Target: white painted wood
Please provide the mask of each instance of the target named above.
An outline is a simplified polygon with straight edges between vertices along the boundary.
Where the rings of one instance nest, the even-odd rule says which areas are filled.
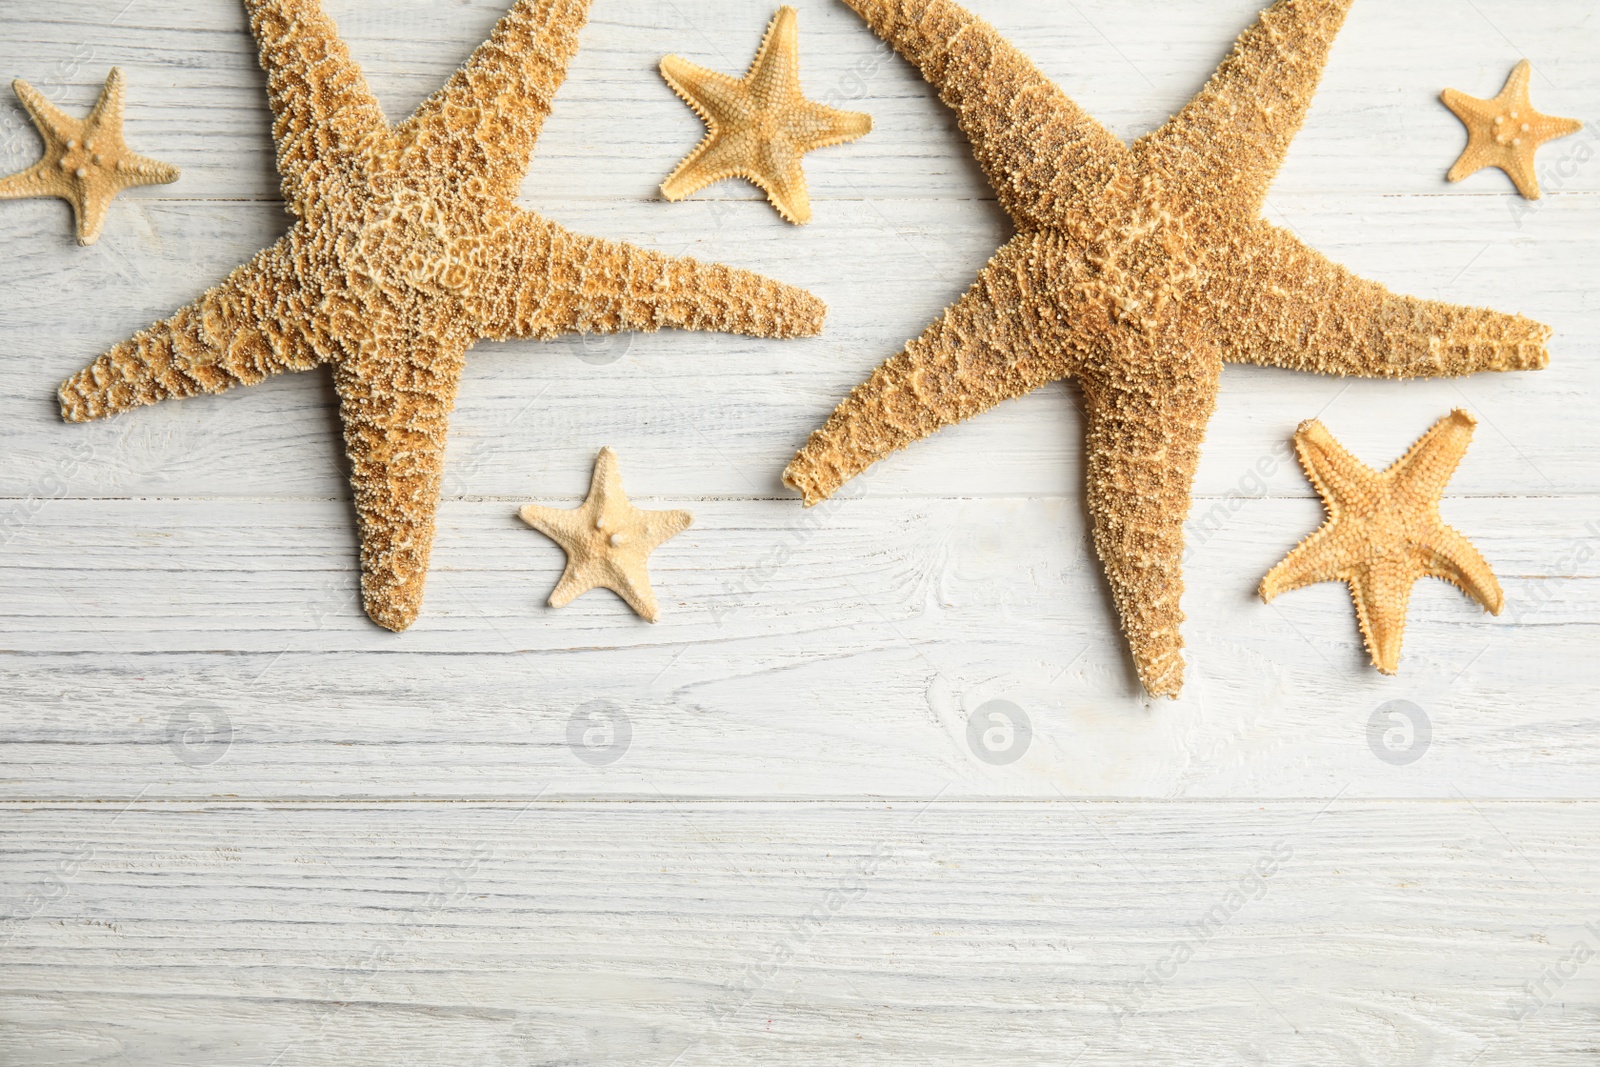
[[[771,9],[735,0],[599,0],[524,187],[523,202],[575,228],[746,266],[814,289],[832,308],[825,336],[791,344],[686,335],[480,348],[462,388],[427,614],[402,638],[373,629],[356,607],[354,535],[328,381],[320,372],[81,427],[57,421],[53,388],[107,346],[185,302],[283,231],[260,75],[239,4],[173,0],[0,3],[0,69],[82,111],[112,64],[127,71],[129,143],[184,168],[181,183],[125,194],[95,248],[76,249],[63,203],[0,202],[0,1047],[4,1063],[572,1063],[1589,1064],[1600,962],[1560,975],[1580,941],[1600,953],[1595,855],[1600,523],[1592,397],[1600,387],[1600,140],[1599,23],[1577,0],[1358,2],[1268,213],[1352,268],[1406,292],[1522,312],[1557,327],[1549,371],[1444,383],[1348,382],[1230,367],[1199,479],[1188,572],[1189,689],[1177,703],[1139,698],[1084,531],[1080,422],[1070,390],[1047,389],[889,460],[828,508],[806,514],[777,480],[789,455],[845,392],[961,291],[1009,230],[948,115],[917,76],[833,0],[800,0],[804,77],[812,95],[874,114],[871,137],[809,157],[816,223],[796,230],[737,182],[667,205],[654,190],[701,130],[653,69],[667,51],[731,72],[746,65]],[[1454,405],[1483,420],[1443,509],[1498,568],[1509,609],[1492,619],[1440,582],[1418,586],[1399,678],[1367,667],[1345,592],[1329,584],[1260,605],[1253,585],[1322,515],[1285,446],[1299,420],[1317,415],[1370,464],[1385,464]],[[971,0],[1119,136],[1158,124],[1203,82],[1262,0]],[[514,521],[518,504],[580,498],[594,451],[609,443],[644,506],[691,508],[699,521],[655,560],[664,622],[647,627],[602,592],[555,613],[541,605],[561,568],[560,551]],[[431,92],[489,30],[504,0],[326,0],[392,119]],[[1464,134],[1436,96],[1445,85],[1488,97],[1523,55],[1534,62],[1536,105],[1592,124],[1541,155],[1545,200],[1527,204],[1496,171],[1445,184]],[[1160,988],[1137,986],[1275,845],[1293,852]],[[968,720],[998,699],[1023,709],[1033,737],[1016,763],[985,763]],[[38,144],[11,100],[0,101],[0,173],[28,164]],[[599,720],[571,723],[597,700],[627,719],[627,743]],[[792,951],[745,1003],[729,986]],[[1398,700],[1421,709],[1426,737],[1381,712]],[[793,931],[833,894],[840,910],[814,934]],[[1542,983],[1536,1012],[1515,1019],[1524,983]]]
[[[1450,1065],[1591,1065],[1600,960],[1571,961],[1575,945],[1600,954],[1596,870],[1600,811],[1594,803],[1340,802],[1333,803],[760,805],[568,804],[35,806],[4,826],[11,878],[48,896],[25,921],[0,925],[0,1010],[8,1052],[19,1062],[389,1064],[1063,1063],[1188,1065],[1408,1063]],[[1529,1002],[1523,985],[1544,980],[1544,994]]]

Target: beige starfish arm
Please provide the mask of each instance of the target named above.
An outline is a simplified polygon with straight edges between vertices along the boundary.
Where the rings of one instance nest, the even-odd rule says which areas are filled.
[[[1296,134],[1300,130],[1327,61],[1330,49],[1354,0],[1280,0],[1261,14],[1257,22],[1240,36],[1232,51],[1200,93],[1168,122],[1133,145],[1134,155],[1148,170],[1175,178],[1196,200],[1220,211],[1253,216],[1260,208]]]
[[[1360,547],[1337,523],[1331,521],[1306,539],[1268,572],[1258,587],[1258,594],[1265,603],[1284,593],[1318,583],[1344,580],[1347,572]]]
[[[722,73],[699,66],[677,55],[667,55],[660,61],[659,71],[672,90],[714,131],[719,128],[728,116],[736,115],[749,106],[749,94],[742,81]]]
[[[1349,577],[1352,599],[1356,610],[1358,625],[1373,664],[1382,673],[1393,675],[1398,671],[1411,591],[1419,575],[1407,559],[1385,558],[1365,563]]]
[[[1504,593],[1491,567],[1474,545],[1456,530],[1441,523],[1432,532],[1422,551],[1423,568],[1426,574],[1452,583],[1494,615],[1499,615],[1504,608]]]
[[[1461,376],[1480,372],[1540,369],[1548,364],[1549,327],[1521,316],[1399,295],[1334,263],[1284,229],[1259,221],[1239,248],[1211,270],[1207,286],[1214,315],[1212,327],[1226,361],[1326,374],[1392,378]]]
[[[453,173],[481,175],[491,190],[513,197],[520,188],[536,139],[578,46],[578,36],[586,22],[590,0],[518,0],[458,72],[398,127],[396,134],[412,156],[420,156]]]
[[[1084,111],[988,23],[949,0],[845,0],[870,26],[918,69],[958,114],[959,124],[972,143],[975,156],[1005,208],[1019,224],[1030,227],[1050,224],[1065,216],[1073,199],[1099,193],[1131,159],[1127,147]]]
[[[1213,411],[1220,366],[1213,353],[1209,362],[1197,360],[1193,372],[1166,381],[1154,374],[1145,377],[1108,379],[1084,374],[1087,472],[1086,497],[1096,549],[1103,566],[1139,678],[1150,695],[1176,697],[1183,687],[1182,622],[1184,531],[1205,428]]]
[[[877,461],[943,429],[1070,375],[1070,364],[1061,354],[1061,344],[1041,328],[1041,310],[1036,298],[1025,295],[1016,268],[1023,255],[1019,239],[1000,251],[966,294],[898,355],[884,363],[843,401],[792,460],[783,474],[784,483],[802,493],[807,506],[818,504]]]
[[[1296,452],[1308,479],[1335,516],[1345,507],[1361,508],[1369,496],[1375,473],[1347,450],[1318,419],[1302,422],[1294,438]]]
[[[750,165],[752,153],[758,150],[751,138],[734,133],[713,136],[709,135],[686,157],[661,185],[661,192],[668,201],[680,201],[708,186],[723,180],[736,177],[757,180],[756,172]]]
[[[258,45],[260,64],[267,75],[267,93],[274,119],[273,130],[282,190],[290,211],[303,216],[305,201],[317,197],[322,186],[331,178],[361,171],[359,151],[363,140],[387,132],[387,124],[380,106],[332,20],[323,10],[319,0],[245,0],[251,31]]]
[[[646,570],[642,567],[635,568],[636,574],[618,567],[610,566],[605,568],[607,575],[603,584],[621,597],[636,614],[650,623],[658,623],[660,616],[659,603]]]
[[[0,199],[23,199],[59,196],[63,186],[58,176],[52,174],[48,164],[41,162],[25,170],[0,179]],[[75,209],[79,206],[74,202]]]
[[[1436,505],[1456,471],[1472,440],[1477,420],[1465,410],[1457,409],[1433,425],[1389,470],[1397,492],[1403,494],[1418,508],[1432,508]]]
[[[360,343],[359,352],[333,364],[333,377],[350,469],[359,532],[364,609],[376,623],[395,632],[406,630],[420,614],[440,495],[449,417],[455,398],[468,341],[412,328],[394,340]]]
[[[568,333],[652,332],[664,328],[731,333],[776,339],[820,334],[827,306],[809,293],[753,273],[683,257],[672,257],[621,242],[578,235],[530,215],[524,215],[497,237],[490,268],[500,281],[484,287],[488,295],[480,310],[482,335],[496,339],[525,338],[550,339]]]
[[[68,115],[53,104],[41,93],[20,77],[11,82],[14,92],[27,111],[41,135],[63,142],[82,126],[81,122]],[[120,78],[119,72],[113,69],[112,77]],[[96,113],[100,110],[97,104]]]
[[[869,134],[873,128],[872,116],[866,113],[839,110],[813,102],[806,102],[799,111],[804,120],[803,125],[807,135],[806,151],[849,142]]]
[[[325,341],[314,339],[302,326],[304,297],[284,241],[280,241],[178,312],[112,348],[60,387],[59,398],[63,418],[74,423],[98,419],[163,400],[223,391],[234,386],[255,384],[274,374],[310,369],[332,357]]]

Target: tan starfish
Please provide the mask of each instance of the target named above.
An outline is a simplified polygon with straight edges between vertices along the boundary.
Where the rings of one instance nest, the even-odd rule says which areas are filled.
[[[125,89],[121,68],[112,68],[96,103],[85,120],[69,117],[20,77],[12,86],[46,144],[42,158],[33,167],[0,180],[0,199],[56,197],[69,201],[75,214],[77,243],[90,246],[99,238],[112,201],[123,189],[176,182],[181,172],[175,167],[129,151],[122,134]]]
[[[1468,129],[1469,141],[1463,153],[1448,175],[1448,181],[1458,182],[1486,167],[1498,167],[1510,176],[1521,195],[1528,199],[1542,198],[1535,168],[1536,151],[1546,142],[1573,134],[1582,129],[1582,123],[1576,120],[1546,116],[1532,109],[1529,92],[1532,65],[1523,59],[1515,68],[1497,98],[1482,100],[1453,89],[1445,89],[1440,97]]]
[[[989,25],[948,0],[846,0],[939,88],[1019,232],[991,260],[967,294],[848,397],[789,465],[784,479],[814,505],[874,462],[943,428],[1055,381],[1073,379],[1082,387],[1087,428],[1087,496],[1095,541],[1141,680],[1150,693],[1175,696],[1183,683],[1181,620],[1183,530],[1202,441],[1227,361],[1330,374],[1401,378],[1542,367],[1549,329],[1526,318],[1400,296],[1348,272],[1258,214],[1271,182],[1300,126],[1352,0],[1283,0],[1263,12],[1200,94],[1158,130],[1127,147],[1086,114]]]
[[[802,157],[815,149],[855,140],[871,131],[873,119],[867,114],[840,111],[805,99],[799,80],[797,15],[793,7],[783,6],[773,18],[750,70],[742,80],[700,67],[672,54],[663,59],[659,68],[666,81],[708,125],[708,135],[660,187],[668,200],[678,201],[711,184],[729,178],[745,178],[767,192],[770,202],[789,223],[806,224],[812,216]]]
[[[514,204],[539,129],[578,43],[589,0],[518,0],[464,66],[405,122],[391,128],[333,24],[315,0],[245,0],[268,82],[284,196],[295,220],[286,236],[177,314],[116,346],[59,389],[63,417],[82,422],[169,398],[216,392],[285,372],[330,366],[339,402],[360,530],[364,604],[374,621],[398,631],[419,614],[434,529],[447,429],[467,350],[480,339],[538,338],[671,327],[785,338],[819,332],[826,308],[816,297],[757,275],[573,233]]]
[[[589,495],[582,507],[573,510],[527,505],[519,513],[524,522],[556,542],[568,556],[564,574],[549,599],[550,607],[561,608],[591,589],[606,588],[618,594],[640,617],[654,624],[659,618],[658,604],[649,579],[648,558],[658,546],[692,526],[693,517],[688,511],[643,511],[632,506],[623,489],[616,456],[609,447],[601,450],[594,467]]]
[[[1382,474],[1366,466],[1344,449],[1319,420],[1311,420],[1300,425],[1294,441],[1303,467],[1328,509],[1330,519],[1270,572],[1259,586],[1265,602],[1284,592],[1318,582],[1343,581],[1350,585],[1361,631],[1375,667],[1388,675],[1397,673],[1411,587],[1426,575],[1452,582],[1497,616],[1503,608],[1504,595],[1489,565],[1467,539],[1442,521],[1438,508],[1444,490],[1470,443],[1477,420],[1459,408],[1433,426],[1402,458]]]

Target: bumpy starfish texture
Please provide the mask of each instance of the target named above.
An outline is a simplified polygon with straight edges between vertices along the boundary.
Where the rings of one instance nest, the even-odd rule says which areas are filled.
[[[1532,108],[1529,92],[1532,65],[1524,59],[1514,69],[1497,98],[1482,100],[1453,89],[1444,90],[1440,98],[1468,129],[1469,141],[1463,153],[1448,175],[1448,181],[1458,182],[1486,167],[1498,167],[1509,175],[1521,195],[1528,199],[1541,199],[1535,167],[1537,149],[1548,141],[1571,135],[1583,129],[1580,121],[1543,115]]]
[[[803,166],[803,155],[816,149],[855,140],[872,130],[871,116],[837,110],[805,99],[799,80],[797,16],[793,7],[783,6],[770,24],[752,67],[742,80],[696,66],[672,54],[663,59],[659,69],[668,83],[708,125],[708,135],[660,187],[668,199],[676,202],[715,182],[734,177],[747,179],[768,193],[769,200],[788,222],[804,225],[813,217]]]
[[[849,396],[788,466],[784,480],[816,504],[874,462],[941,429],[1055,381],[1072,378],[1082,388],[1087,426],[1087,496],[1096,547],[1142,683],[1151,694],[1177,696],[1183,677],[1181,622],[1183,530],[1204,432],[1213,410],[1225,361],[1331,374],[1402,378],[1544,367],[1549,329],[1522,317],[1399,296],[1340,267],[1259,215],[1267,190],[1303,120],[1351,0],[1282,0],[1262,13],[1201,93],[1161,128],[1128,147],[1106,131],[985,22],[947,0],[846,0],[921,72],[955,111],[982,167],[1018,230],[957,304]]]
[[[91,245],[99,238],[112,201],[124,189],[178,181],[179,168],[133,153],[123,141],[124,81],[120,68],[112,68],[94,107],[82,121],[67,115],[21,78],[14,80],[13,89],[45,142],[44,154],[33,167],[0,180],[0,199],[55,197],[69,201],[75,214],[77,244]]]
[[[618,594],[639,616],[653,623],[659,620],[658,604],[649,579],[648,558],[658,546],[692,526],[693,516],[687,511],[643,511],[632,506],[623,489],[616,456],[610,448],[601,450],[594,468],[589,496],[581,507],[571,510],[529,505],[520,510],[522,520],[557,543],[569,558],[564,574],[548,600],[551,607],[561,608],[592,588],[607,588]]]
[[[589,0],[518,0],[465,65],[407,120],[391,129],[334,26],[315,0],[245,0],[268,83],[283,192],[295,221],[286,236],[177,314],[116,346],[60,388],[61,411],[68,421],[95,419],[158,401],[257,383],[273,374],[330,366],[349,457],[361,543],[363,601],[371,618],[389,629],[404,630],[419,614],[434,530],[448,423],[468,349],[480,339],[553,338],[562,334],[679,328],[785,338],[819,332],[826,308],[813,296],[754,274],[576,234],[514,204],[538,132],[578,43]]]
[[[1366,466],[1344,449],[1318,420],[1301,424],[1294,443],[1307,475],[1328,508],[1329,521],[1272,570],[1261,583],[1260,596],[1266,601],[1295,588],[1326,581],[1344,581],[1350,586],[1362,634],[1375,668],[1390,675],[1398,669],[1410,593],[1415,582],[1426,575],[1452,582],[1496,616],[1503,609],[1504,595],[1489,565],[1467,539],[1443,522],[1438,511],[1441,496],[1471,441],[1476,419],[1459,409],[1436,424],[1406,455],[1382,474]]]

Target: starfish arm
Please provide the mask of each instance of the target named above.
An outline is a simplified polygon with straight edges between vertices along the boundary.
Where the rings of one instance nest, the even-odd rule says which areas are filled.
[[[260,63],[267,75],[268,98],[274,117],[273,131],[283,194],[291,212],[301,216],[305,202],[318,196],[319,188],[332,177],[360,170],[359,151],[363,140],[388,130],[382,110],[331,18],[324,13],[319,0],[245,0],[251,29],[258,46]]]
[[[92,136],[107,119],[114,124],[118,122],[123,114],[125,106],[125,81],[121,68],[113,67],[110,71],[102,89],[89,115],[83,121],[85,136]]]
[[[800,86],[799,63],[798,17],[795,9],[788,5],[782,5],[771,21],[746,76],[747,85],[758,99],[778,99],[798,91]]]
[[[1436,506],[1448,483],[1454,475],[1471,442],[1477,420],[1464,410],[1456,409],[1429,429],[1389,470],[1397,492],[1403,494],[1418,507],[1431,508]]]
[[[867,135],[873,128],[873,118],[867,113],[844,111],[809,101],[799,111],[803,118],[802,127],[806,135],[805,151],[846,143]]]
[[[518,0],[460,70],[395,131],[411,155],[419,155],[451,174],[462,172],[483,176],[490,189],[512,197],[520,188],[536,139],[578,46],[578,35],[586,22],[590,0]]]
[[[1394,378],[1461,376],[1478,372],[1538,369],[1547,365],[1550,328],[1521,316],[1398,295],[1339,266],[1286,231],[1260,221],[1226,264],[1213,267],[1207,285],[1214,317],[1212,332],[1222,345],[1224,360],[1323,374]]]
[[[1338,515],[1345,506],[1359,507],[1370,494],[1375,473],[1347,450],[1319,420],[1313,419],[1300,424],[1294,440],[1297,454],[1308,479],[1333,514]]]
[[[1388,558],[1370,562],[1359,568],[1349,579],[1359,627],[1373,664],[1382,673],[1393,675],[1398,672],[1410,594],[1418,575],[1409,560]]]
[[[42,162],[0,180],[0,199],[17,199],[62,196],[66,190],[57,173],[53,174],[48,165]]]
[[[1503,591],[1489,564],[1469,541],[1457,531],[1440,523],[1432,533],[1422,553],[1422,567],[1426,574],[1452,583],[1494,615],[1499,615],[1505,606]]]
[[[587,592],[605,584],[603,577],[594,573],[592,567],[583,566],[574,561],[569,560],[561,578],[547,600],[549,606],[555,608],[563,608]]]
[[[1345,536],[1337,522],[1332,521],[1308,537],[1268,573],[1259,585],[1258,592],[1263,602],[1269,602],[1284,593],[1318,583],[1344,580],[1352,558],[1349,551],[1355,548]]]
[[[125,154],[117,171],[117,183],[122,188],[129,188],[174,183],[179,179],[181,171],[178,167],[147,157],[130,152]]]
[[[750,179],[767,193],[769,201],[786,221],[799,225],[807,224],[813,218],[808,186],[799,152],[795,152],[792,157],[781,161],[773,159],[763,169],[769,173],[761,175],[751,175]]]
[[[1301,127],[1325,67],[1332,44],[1354,0],[1280,0],[1262,13],[1257,23],[1241,35],[1230,54],[1201,92],[1172,119],[1134,145],[1134,154],[1148,170],[1174,177],[1199,201],[1216,210],[1253,216],[1260,208],[1292,142]]]
[[[1131,159],[1126,146],[1085,112],[988,23],[948,0],[845,0],[938,90],[943,101],[957,112],[961,128],[973,145],[975,156],[1008,213],[1025,229],[1059,221],[1073,200],[1100,192]]]
[[[821,329],[827,306],[807,292],[752,273],[682,257],[672,257],[620,242],[578,235],[531,215],[522,214],[498,236],[491,263],[500,283],[484,287],[491,294],[480,313],[482,335],[494,339],[526,338],[549,339],[568,333],[652,332],[664,328],[732,333],[758,337],[785,338],[816,335]]]
[[[1534,157],[1531,152],[1523,155],[1514,155],[1496,164],[1501,167],[1510,178],[1521,196],[1530,200],[1542,200],[1542,191],[1538,181]]]
[[[815,431],[784,472],[784,483],[802,493],[808,507],[822,501],[877,461],[926,437],[1070,374],[1070,367],[1060,355],[1059,339],[1047,334],[1041,324],[1043,307],[1027,290],[1017,267],[1028,257],[1031,238],[1018,238],[999,252],[968,292],[898,355],[884,363],[840,404],[823,427]]]
[[[751,155],[756,149],[753,139],[741,134],[723,131],[707,135],[659,187],[668,201],[680,201],[712,184],[733,177],[752,178]]]
[[[730,76],[694,64],[676,55],[667,55],[660,61],[659,70],[667,84],[714,132],[743,110],[748,109],[749,93],[741,81]]]
[[[362,593],[365,610],[377,624],[397,632],[409,628],[420,612],[439,502],[449,421],[468,345],[466,339],[437,335],[432,330],[410,329],[397,338],[352,343],[352,355],[333,364],[333,377],[351,475],[361,547]]]
[[[1220,363],[1212,352],[1209,359],[1196,359],[1194,370],[1180,377],[1085,374],[1084,395],[1087,420],[1087,501],[1095,542],[1141,683],[1151,695],[1174,697],[1181,691],[1184,673],[1181,606],[1184,533],[1204,432],[1214,409]],[[1152,354],[1147,365],[1160,368],[1163,361]]]
[[[177,313],[116,346],[60,386],[59,397],[63,418],[76,423],[98,419],[162,400],[223,391],[234,386],[255,384],[274,374],[309,369],[329,359],[324,345],[313,338],[303,325],[303,297],[282,240]]]
[[[658,602],[644,564],[626,568],[609,563],[603,567],[605,577],[601,584],[616,593],[639,616],[648,622],[655,623],[659,621],[660,611]]]
[[[82,123],[59,109],[42,94],[21,78],[16,78],[12,84],[13,90],[42,136],[57,142],[63,142],[80,130]]]

